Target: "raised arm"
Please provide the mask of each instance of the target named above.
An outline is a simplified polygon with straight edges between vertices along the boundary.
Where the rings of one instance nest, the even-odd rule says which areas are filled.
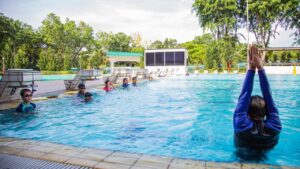
[[[253,88],[253,84],[255,72],[256,67],[252,56],[252,46],[249,51],[248,60],[249,66],[245,79],[242,89],[241,93],[238,100],[237,106],[234,113],[234,128],[235,132],[240,132],[245,131],[253,127],[253,122],[249,119],[248,114],[248,110],[250,103],[251,99],[251,95]]]
[[[258,71],[259,77],[261,90],[265,101],[266,102],[267,110],[265,124],[268,128],[272,129],[279,132],[281,131],[281,122],[279,116],[278,110],[276,107],[272,97],[270,88],[268,80],[264,69],[262,68]]]
[[[234,128],[235,132],[241,132],[249,129],[252,128],[253,124],[253,122],[249,119],[248,114],[248,110],[251,98],[251,94],[253,89],[253,84],[255,72],[255,70],[248,70],[246,75],[242,90],[238,100],[237,106],[234,113]]]

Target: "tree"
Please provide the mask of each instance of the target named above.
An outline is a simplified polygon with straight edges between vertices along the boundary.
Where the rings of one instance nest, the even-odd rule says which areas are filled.
[[[155,49],[161,49],[166,48],[164,49],[172,48],[176,48],[178,46],[177,41],[176,39],[169,38],[165,38],[165,40],[163,42],[159,40],[157,40],[150,44],[150,48]]]
[[[158,40],[154,41],[154,42],[150,44],[150,48],[153,49],[160,49],[164,48],[163,42],[159,41],[161,40]]]
[[[27,56],[26,55],[25,48],[26,48],[23,44],[23,46],[19,48],[16,54],[15,59],[15,66],[13,67],[18,68],[28,68],[29,62],[29,60]]]
[[[288,15],[298,7],[299,7],[299,0],[253,0],[249,2],[249,29],[255,36],[257,44],[263,47],[267,47],[269,45],[271,37],[275,37],[278,33],[277,31],[278,27],[287,23],[285,19]],[[246,0],[238,1],[239,10],[245,12],[240,12],[240,16],[241,20],[240,21],[241,25],[246,25],[247,18],[246,13],[246,6],[247,8]]]
[[[285,23],[286,21],[285,28],[288,29],[295,29],[295,32],[292,34],[294,37],[295,42],[292,44],[296,45],[300,45],[300,14],[300,2],[299,0],[297,7],[295,8],[290,9],[286,14]]]
[[[76,25],[75,21],[70,20],[67,18],[65,23],[62,23],[59,17],[52,13],[50,13],[42,23],[42,25],[39,29],[39,33],[40,33],[44,43],[43,48],[46,48],[47,53],[43,50],[41,54],[44,60],[46,56],[47,57],[53,57],[45,60],[53,60],[59,64],[53,68],[53,65],[43,66],[41,67],[45,68],[49,68],[53,69],[58,70],[68,70],[72,67],[79,67],[79,57],[82,50],[89,50],[90,53],[94,46],[93,29],[88,25],[83,22],[79,22],[79,25]],[[53,51],[56,55],[51,55]],[[51,62],[46,64],[52,64]],[[49,54],[48,56],[45,54]]]
[[[175,39],[170,38],[166,38],[163,43],[163,48],[167,48],[165,49],[172,48],[176,48],[177,46],[177,40]]]
[[[214,34],[216,39],[220,39],[224,36],[228,36],[232,34],[237,37],[237,29],[239,28],[238,19],[239,11],[237,5],[237,1],[235,0],[221,0],[223,1],[217,0],[195,0],[192,6],[192,10],[197,13],[196,14],[199,19],[200,25],[200,26],[204,28],[204,31],[209,30]]]

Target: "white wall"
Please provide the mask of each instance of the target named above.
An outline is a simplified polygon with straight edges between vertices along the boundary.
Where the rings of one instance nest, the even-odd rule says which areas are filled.
[[[264,66],[264,68],[266,72],[266,73],[271,74],[293,74],[293,72],[294,66]],[[296,70],[297,74],[300,74],[300,66],[296,66]]]

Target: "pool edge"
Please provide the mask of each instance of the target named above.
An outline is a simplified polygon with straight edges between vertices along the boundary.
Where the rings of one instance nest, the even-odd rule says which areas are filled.
[[[52,161],[62,163],[77,165],[95,168],[126,168],[130,169],[147,168],[171,169],[204,168],[210,169],[211,168],[222,168],[247,169],[254,168],[278,168],[295,169],[300,167],[267,165],[252,163],[223,162],[207,161],[186,159],[162,156],[156,156],[144,154],[121,152],[123,151],[115,151],[100,149],[88,148],[84,148],[60,144],[42,141],[38,141],[27,139],[4,137],[0,137],[0,153],[26,157],[36,159]]]

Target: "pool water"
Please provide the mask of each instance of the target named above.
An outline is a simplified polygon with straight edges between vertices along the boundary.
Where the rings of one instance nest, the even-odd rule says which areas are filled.
[[[94,147],[98,148],[176,157],[227,162],[242,161],[236,155],[233,143],[233,114],[245,75],[200,75],[185,77],[172,77],[156,81],[143,83],[136,87],[132,87],[128,90],[118,90],[106,93],[100,89],[91,90],[94,95],[94,100],[89,103],[85,103],[75,96],[70,96],[41,102],[37,102],[38,109],[36,114],[24,116],[16,116],[6,113],[0,114],[0,136],[27,138],[85,147]],[[278,106],[283,127],[278,146],[268,153],[266,158],[258,162],[267,164],[300,166],[300,76],[286,76],[274,75],[269,78],[275,101]],[[254,94],[260,94],[260,90],[257,76],[255,79]]]

